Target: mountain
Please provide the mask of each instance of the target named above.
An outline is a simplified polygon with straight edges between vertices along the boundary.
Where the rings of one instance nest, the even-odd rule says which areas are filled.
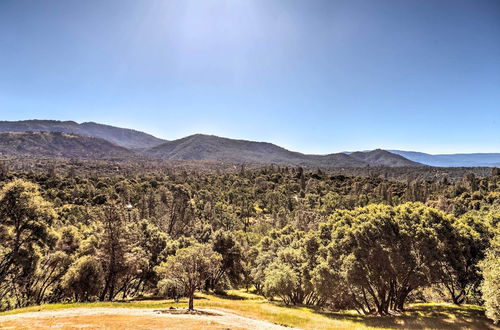
[[[379,149],[366,152],[353,152],[348,155],[352,157],[361,161],[363,161],[373,166],[403,167],[408,166],[421,166],[422,164],[408,159],[400,155],[395,154],[385,150]]]
[[[338,153],[323,155],[310,155],[291,151],[270,143],[231,139],[208,135],[197,134],[172,141],[165,141],[143,132],[91,122],[78,123],[73,121],[39,120],[26,120],[24,121],[0,121],[0,152],[5,155],[22,155],[82,158],[132,158],[141,155],[160,159],[217,161],[230,163],[273,164],[328,168],[343,167],[386,166],[392,167],[421,166],[418,162],[407,159],[403,156],[380,149],[366,152]]]
[[[60,132],[100,138],[111,142],[119,146],[131,149],[149,148],[162,143],[166,141],[149,134],[134,130],[105,125],[92,122],[85,122],[80,124],[73,121],[37,120],[26,120],[24,121],[0,121],[0,132]]]
[[[149,155],[157,158],[183,160],[206,160],[239,163],[265,163],[317,167],[361,167],[369,165],[402,166],[416,166],[420,164],[406,160],[401,156],[392,154],[386,151],[380,150],[368,153],[358,153],[354,156],[341,153],[322,155],[308,155],[291,151],[270,143],[231,139],[208,135],[198,134],[167,142],[144,151]]]
[[[395,150],[388,150],[392,153],[397,154],[413,161],[432,166],[445,167],[500,167],[500,153],[482,153],[460,154],[430,154],[419,152]]]
[[[130,158],[136,156],[133,152],[125,148],[99,138],[64,133],[52,132],[2,132],[0,135],[0,156],[25,156],[79,158],[96,159]]]

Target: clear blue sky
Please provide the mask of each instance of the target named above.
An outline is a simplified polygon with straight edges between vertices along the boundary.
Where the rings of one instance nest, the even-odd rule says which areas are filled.
[[[311,153],[321,153],[378,148],[415,150],[427,152],[500,152],[500,0],[347,0],[343,1],[245,0],[115,0],[71,0],[49,1],[0,0],[0,120],[53,119],[99,122],[147,131],[163,138],[174,139],[194,133],[206,133],[230,137],[272,142],[294,150]]]

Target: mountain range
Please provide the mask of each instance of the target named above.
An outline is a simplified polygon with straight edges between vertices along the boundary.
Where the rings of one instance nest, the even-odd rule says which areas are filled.
[[[85,122],[80,124],[73,121],[39,120],[26,120],[24,121],[0,121],[0,132],[59,132],[100,138],[129,149],[133,149],[150,148],[166,141],[146,133],[130,129],[122,128],[91,122]]]
[[[0,155],[15,156],[59,157],[68,158],[101,159],[107,159],[118,158],[125,159],[135,157],[135,153],[128,149],[117,145],[103,139],[89,136],[84,136],[67,133],[53,132],[0,132]]]
[[[147,150],[147,154],[155,158],[189,160],[206,160],[236,163],[266,163],[315,167],[361,167],[369,165],[374,166],[417,166],[422,165],[409,160],[401,156],[393,154],[383,150],[378,150],[352,155],[347,155],[343,153],[337,153],[325,155],[311,155],[294,152],[270,143],[231,139],[210,135],[195,134],[181,139],[166,142]]]
[[[428,166],[486,166],[491,167],[500,166],[500,153],[481,154],[432,155],[418,152],[378,149],[370,151],[316,155],[305,154],[288,150],[271,143],[232,139],[209,135],[197,134],[171,141],[160,139],[143,132],[90,122],[80,124],[72,121],[38,120],[28,120],[24,121],[0,121],[0,156],[34,156],[102,159],[126,159],[140,157],[160,159],[193,161],[204,160],[229,163],[266,164],[275,164],[326,168],[378,166],[397,167]]]

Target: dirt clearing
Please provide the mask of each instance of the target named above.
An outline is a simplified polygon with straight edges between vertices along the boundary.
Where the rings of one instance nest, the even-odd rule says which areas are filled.
[[[74,308],[61,310],[33,312],[10,315],[0,316],[0,329],[122,329],[258,329],[281,330],[289,328],[264,321],[249,318],[225,311],[212,309],[199,309],[200,313],[185,313],[184,309],[170,310],[119,308]]]

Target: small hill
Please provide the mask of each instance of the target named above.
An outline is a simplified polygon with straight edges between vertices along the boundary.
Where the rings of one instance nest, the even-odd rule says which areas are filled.
[[[376,166],[401,167],[412,166],[421,166],[422,164],[412,161],[400,155],[395,154],[385,150],[379,149],[366,152],[353,152],[348,155],[352,157],[365,162],[371,165]]]
[[[419,164],[409,161],[405,161],[403,157],[383,151],[379,151],[356,157],[342,153],[337,153],[326,155],[309,155],[291,151],[270,143],[231,139],[208,135],[197,134],[180,139],[167,142],[147,150],[146,153],[152,157],[181,160],[206,160],[239,163],[270,163],[288,165],[319,167],[361,167],[369,165],[400,166],[415,166]]]
[[[97,159],[128,158],[133,157],[135,154],[129,150],[102,139],[65,133],[51,132],[2,132],[0,135],[0,156],[27,156],[50,157]]]
[[[90,136],[100,138],[111,142],[115,144],[126,148],[133,149],[149,148],[162,143],[166,141],[149,134],[134,130],[105,125],[92,122],[78,123],[71,121],[41,120],[27,120],[23,121],[0,121],[0,132],[59,132],[75,134],[83,136]]]
[[[206,160],[239,163],[269,163],[297,165],[305,165],[306,159],[305,155],[299,153],[295,153],[270,143],[231,139],[208,135],[196,134],[187,137],[172,141],[167,142],[147,150],[147,153],[152,156],[165,159],[188,160]]]

